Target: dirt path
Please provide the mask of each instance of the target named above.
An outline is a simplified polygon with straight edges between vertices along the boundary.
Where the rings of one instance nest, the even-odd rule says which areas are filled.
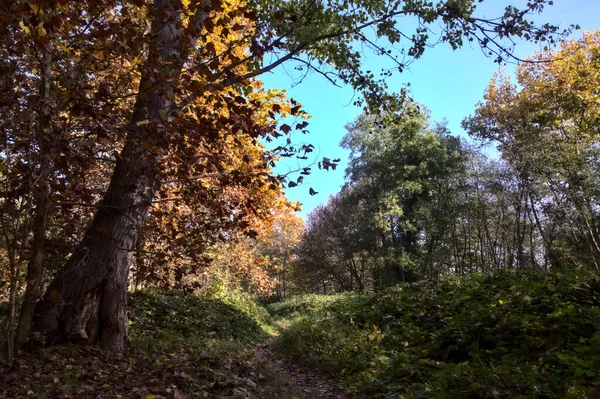
[[[271,381],[264,381],[266,386],[268,386],[271,392],[264,392],[264,399],[351,399],[351,396],[343,392],[335,386],[334,382],[319,374],[297,366],[278,355],[273,349],[273,344],[276,338],[270,338],[259,347],[256,354],[257,369],[264,370],[265,374],[262,379]]]

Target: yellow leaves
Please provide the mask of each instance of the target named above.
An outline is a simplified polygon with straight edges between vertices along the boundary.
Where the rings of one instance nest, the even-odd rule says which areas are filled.
[[[72,50],[70,48],[66,46],[61,42],[57,42],[56,44],[55,42],[55,46],[62,51],[68,53]]]
[[[45,12],[40,8],[39,4],[33,3],[35,2],[30,2],[29,5],[30,8],[31,6],[31,12],[32,10],[33,14],[42,14]]]
[[[20,21],[19,24],[19,25],[25,33],[30,34],[31,32],[31,30],[25,25],[24,21]]]
[[[244,2],[233,0],[233,1],[219,1],[220,8],[214,8],[208,20],[205,24],[202,37],[197,45],[205,49],[210,53],[212,57],[218,57],[222,67],[227,65],[246,58],[249,53],[249,49],[246,43],[246,38],[251,37],[254,32],[254,28],[252,22],[245,17],[243,11],[245,6]],[[242,74],[248,71],[247,65],[244,62],[234,68],[238,73]]]
[[[34,28],[37,36],[42,37],[46,36],[47,32],[44,27],[42,22],[39,25]],[[26,21],[21,20],[19,23],[19,27],[27,34],[32,34],[32,30],[31,29],[25,22]]]
[[[573,127],[579,136],[579,140],[596,140],[600,138],[591,136],[596,118],[600,117],[600,111],[597,105],[598,98],[597,94],[600,89],[600,64],[598,60],[600,52],[600,31],[589,31],[584,33],[582,39],[566,41],[561,44],[561,51],[555,52],[537,53],[533,60],[543,62],[524,64],[518,67],[518,80],[523,89],[520,93],[522,105],[528,105],[533,111],[544,109],[551,113],[555,118],[554,127],[561,127],[567,118],[577,122]]]
[[[76,98],[77,94],[74,90],[65,90],[58,93],[58,98],[63,99],[69,99]]]
[[[25,272],[27,270],[27,266],[28,262],[24,260],[17,263],[16,268],[22,272]]]
[[[47,33],[42,24],[40,24],[40,25],[36,27],[36,32],[38,36],[43,37],[47,34],[45,33]]]

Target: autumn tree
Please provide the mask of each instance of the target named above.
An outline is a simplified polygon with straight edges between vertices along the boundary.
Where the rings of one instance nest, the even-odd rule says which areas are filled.
[[[70,340],[99,341],[105,350],[123,351],[126,333],[126,288],[133,255],[150,208],[164,184],[178,183],[191,187],[205,175],[223,176],[222,185],[247,184],[248,175],[227,169],[215,144],[228,134],[235,145],[243,136],[253,143],[259,138],[290,133],[292,127],[284,123],[277,133],[274,117],[283,110],[272,105],[266,124],[260,122],[260,102],[250,96],[257,88],[256,77],[288,61],[299,63],[333,81],[346,82],[365,94],[365,102],[373,112],[387,96],[384,81],[361,68],[361,55],[352,46],[358,40],[370,44],[378,54],[392,54],[365,33],[366,28],[375,28],[376,36],[393,44],[408,36],[408,54],[418,58],[428,44],[428,23],[442,24],[441,40],[456,48],[465,40],[476,41],[499,60],[510,57],[510,48],[502,47],[502,37],[526,36],[534,40],[551,40],[557,29],[548,25],[538,29],[527,20],[528,13],[542,11],[546,1],[530,2],[524,11],[509,6],[501,19],[487,20],[476,17],[476,2],[450,0],[431,3],[414,0],[398,3],[330,1],[326,3],[310,1],[277,2],[191,1],[156,0],[151,4],[137,1],[95,1],[73,4],[62,1],[37,3],[19,1],[0,3],[2,50],[13,67],[21,68],[20,76],[31,81],[28,88],[10,81],[8,91],[17,86],[25,93],[4,106],[11,109],[18,102],[32,102],[38,112],[27,137],[36,139],[35,149],[37,178],[33,191],[37,223],[31,247],[43,256],[53,179],[65,176],[56,170],[61,166],[75,173],[90,170],[103,175],[105,170],[113,170],[108,185],[98,184],[101,202],[93,204],[94,215],[82,238],[36,308],[35,329],[51,342]],[[99,145],[106,145],[114,162],[105,169],[74,164],[77,152],[64,151],[79,133],[82,146],[93,136]],[[31,288],[26,300],[29,305],[41,293],[41,258],[32,255],[29,265]],[[413,35],[398,28],[399,17],[417,17],[419,22]],[[199,159],[187,157],[195,143],[217,154]],[[29,314],[24,319],[21,341],[27,337]],[[199,175],[186,174],[190,165],[198,165]],[[232,213],[234,221],[243,222],[245,212]],[[265,185],[277,184],[268,173],[263,175]],[[401,71],[404,66],[403,59],[392,56]],[[289,113],[298,115],[300,107],[293,103]],[[273,160],[267,156],[262,162],[269,164]]]
[[[597,166],[599,161],[598,144],[598,108],[596,104],[600,71],[598,56],[600,49],[600,32],[585,32],[581,39],[562,42],[560,51],[538,53],[527,63],[520,65],[517,70],[517,79],[520,89],[505,76],[497,75],[491,82],[474,115],[462,123],[472,136],[497,143],[503,158],[513,167],[520,189],[520,209],[526,219],[530,219],[542,243],[545,255],[552,267],[566,267],[570,265],[591,263],[597,269],[600,261],[600,233],[598,229],[598,214],[594,199],[598,194]],[[523,259],[523,249],[518,249],[517,258]]]
[[[298,284],[294,277],[294,263],[296,256],[296,250],[304,230],[304,223],[303,219],[296,215],[293,208],[286,206],[280,206],[273,209],[274,213],[272,223],[266,231],[257,238],[257,249],[268,261],[270,274],[274,281],[275,287],[275,295],[278,300],[284,300],[289,297],[290,292],[299,292],[294,286]]]
[[[99,176],[107,176],[114,164],[105,162],[119,145],[116,131],[111,126],[122,118],[131,101],[124,98],[116,103],[109,103],[96,92],[106,75],[106,59],[111,59],[112,65],[124,63],[127,68],[127,60],[116,55],[119,51],[118,45],[109,50],[106,41],[118,31],[113,19],[103,19],[93,26],[86,21],[82,24],[82,14],[89,13],[96,15],[111,4],[80,5],[69,7],[64,3],[48,2],[43,5],[24,2],[2,4],[2,31],[0,35],[2,58],[2,142],[8,168],[2,191],[5,206],[11,209],[13,203],[30,204],[27,216],[20,220],[17,215],[6,215],[25,222],[19,240],[25,255],[23,261],[28,262],[27,279],[27,290],[24,297],[16,343],[21,344],[27,337],[35,303],[42,295],[43,271],[45,266],[62,262],[69,251],[69,243],[79,239],[88,217],[89,209],[68,209],[55,207],[56,203],[67,198],[89,203],[100,196],[105,184],[95,178]],[[110,73],[114,83],[113,95],[117,98],[126,96],[131,85],[122,79],[123,73]],[[134,44],[140,36],[139,26],[132,17],[127,29],[119,30],[131,39],[131,50],[142,50]],[[57,225],[65,225],[64,229],[56,236]],[[124,15],[131,7],[123,7]],[[48,223],[54,215],[56,223]],[[112,138],[117,142],[109,147]]]
[[[131,96],[131,88],[139,81],[134,75],[138,53],[126,58],[119,46],[107,48],[103,42],[118,32],[117,20],[134,29],[138,29],[134,22],[144,20],[143,10],[131,5],[115,14],[110,4],[104,4],[97,10],[83,7],[61,17],[75,23],[82,13],[96,11],[97,19],[85,21],[82,35],[101,35],[103,39],[93,43],[99,47],[85,61],[78,55],[84,53],[80,47],[89,45],[89,40],[78,36],[65,38],[59,34],[70,34],[62,31],[61,18],[53,18],[52,13],[24,4],[22,12],[42,16],[52,22],[34,28],[18,25],[16,32],[22,34],[35,69],[36,52],[45,51],[49,41],[55,58],[68,60],[66,66],[61,63],[54,67],[51,98],[43,105],[51,107],[50,134],[53,151],[44,153],[53,155],[51,162],[52,170],[47,180],[50,185],[52,213],[45,212],[45,223],[65,226],[56,237],[51,230],[32,238],[31,247],[55,237],[59,239],[52,249],[61,248],[63,256],[70,252],[73,241],[80,238],[82,229],[89,220],[90,210],[98,207],[97,202],[108,181],[108,171],[114,166],[118,149],[122,147],[120,123],[126,120]],[[215,242],[213,237],[237,224],[252,233],[251,218],[269,208],[270,195],[279,195],[280,185],[268,171],[273,158],[251,136],[233,135],[234,129],[213,130],[212,140],[209,144],[204,135],[174,140],[178,148],[165,148],[176,157],[161,159],[161,170],[164,176],[157,204],[163,204],[158,216],[162,224],[160,231],[183,246],[186,239],[199,230],[204,234],[196,236],[195,242]],[[8,97],[27,99],[18,107],[3,107],[8,114],[5,145],[27,150],[28,157],[20,154],[13,159],[24,167],[10,169],[11,185],[4,193],[10,198],[33,198],[33,192],[40,184],[38,160],[42,153],[26,128],[17,129],[15,112],[22,112],[23,118],[34,128],[37,121],[27,117],[40,106],[34,88],[20,83],[21,91],[7,90],[15,85],[6,84]],[[286,115],[292,108],[277,91],[263,91],[256,82],[253,91],[246,96],[252,119],[266,130],[276,114]],[[31,306],[40,297],[41,269],[30,262],[30,271],[35,270],[35,279],[28,279],[28,288],[39,287],[25,298],[20,325],[26,327],[32,314]],[[212,108],[210,112],[216,118],[230,112],[203,100],[187,107]],[[24,73],[8,75],[16,81],[35,84],[35,79]],[[185,211],[171,212],[173,206],[184,201],[193,206]],[[202,180],[201,187],[215,187],[210,190],[198,191],[190,181],[190,177]],[[132,33],[132,43],[120,43],[133,49],[141,39]],[[50,253],[46,250],[46,264],[62,262],[60,258],[49,258]],[[164,230],[166,218],[175,229]],[[244,124],[243,114],[240,110],[237,123]],[[97,85],[81,85],[88,78]],[[107,113],[112,112],[109,118],[96,118]],[[24,196],[29,186],[31,193],[30,197]],[[27,338],[26,329],[18,336]],[[93,74],[85,68],[94,65]],[[36,183],[25,187],[22,181]],[[191,215],[196,215],[196,222],[189,220]],[[78,63],[71,62],[77,53]],[[227,173],[220,172],[217,168],[225,168]],[[139,12],[133,12],[129,7],[135,7]],[[187,250],[193,253],[197,245]],[[238,218],[230,218],[233,211]],[[192,119],[197,115],[187,112]],[[66,108],[70,113],[58,111]]]

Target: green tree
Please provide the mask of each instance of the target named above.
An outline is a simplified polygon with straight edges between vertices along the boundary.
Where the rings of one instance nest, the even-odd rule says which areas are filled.
[[[432,126],[427,115],[418,104],[408,103],[401,112],[388,114],[381,118],[363,116],[347,127],[348,131],[341,145],[351,151],[350,164],[346,172],[348,181],[345,191],[348,200],[358,205],[366,212],[362,215],[373,224],[370,229],[378,239],[377,252],[374,257],[383,259],[382,275],[374,277],[378,286],[414,278],[418,274],[437,274],[448,250],[444,244],[444,240],[456,215],[458,202],[455,197],[465,171],[466,158],[460,140],[450,135],[443,125]]]

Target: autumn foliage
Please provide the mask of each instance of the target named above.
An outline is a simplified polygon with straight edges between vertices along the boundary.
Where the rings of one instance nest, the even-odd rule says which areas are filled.
[[[523,12],[509,6],[500,20],[476,19],[474,1],[429,3],[415,0],[394,3],[374,1],[289,2],[226,0],[94,0],[86,2],[2,0],[0,4],[0,121],[2,200],[0,204],[6,271],[12,305],[26,280],[16,339],[17,347],[25,346],[32,328],[42,343],[77,342],[99,343],[106,350],[123,352],[127,333],[126,301],[133,262],[138,283],[178,284],[207,264],[211,247],[221,242],[256,236],[268,222],[282,195],[282,184],[298,185],[311,166],[300,166],[299,176],[275,176],[272,171],[279,156],[303,159],[315,148],[309,144],[294,146],[289,136],[294,132],[307,132],[307,120],[300,104],[277,91],[265,89],[257,77],[285,63],[296,63],[302,69],[316,72],[331,82],[349,84],[364,96],[356,101],[374,113],[405,98],[387,93],[385,70],[379,78],[362,68],[363,57],[353,49],[355,41],[370,41],[363,31],[371,26],[386,43],[393,45],[408,37],[406,54],[417,59],[428,45],[427,24],[441,23],[440,40],[456,48],[466,39],[480,44],[500,61],[512,55],[497,38],[524,36],[538,43],[560,33],[554,25],[535,26],[525,17],[544,8],[545,0],[528,3]],[[402,33],[396,25],[399,16],[415,16],[420,20],[413,36]],[[318,165],[326,170],[335,169],[336,161],[324,157]],[[382,44],[370,43],[376,54],[392,54]],[[284,142],[269,151],[262,145],[281,138]],[[391,57],[399,72],[405,67],[403,59]],[[12,332],[16,316],[12,312],[8,330]]]
[[[154,159],[140,169],[142,174],[151,173],[153,196],[141,239],[127,250],[136,252],[137,281],[169,287],[182,284],[187,276],[197,273],[211,262],[210,249],[219,243],[243,240],[242,235],[253,237],[269,226],[273,208],[289,206],[282,199],[282,182],[270,171],[278,154],[266,150],[260,140],[291,133],[287,124],[278,132],[280,118],[304,116],[299,104],[277,91],[264,89],[260,80],[238,78],[248,73],[248,67],[239,61],[249,56],[245,36],[252,33],[252,21],[242,3],[232,2],[210,4],[211,13],[201,14],[198,3],[183,2],[178,24],[178,52],[191,52],[178,68],[171,61],[152,58],[152,31],[147,30],[153,8],[141,3],[89,2],[74,6],[59,2],[39,3],[13,3],[6,6],[0,38],[3,42],[2,85],[2,143],[6,157],[2,159],[4,233],[11,243],[7,252],[15,285],[21,272],[16,266],[29,260],[36,241],[43,258],[35,274],[29,301],[33,304],[40,296],[44,269],[51,272],[63,263],[92,221],[95,211],[132,205],[109,205],[101,200],[116,164],[128,157],[124,144],[145,130],[141,153],[133,157]],[[142,104],[152,102],[152,79],[159,86],[163,104],[153,112]],[[27,242],[28,230],[39,218],[38,234],[30,246]],[[149,63],[162,70],[160,78],[147,70]],[[205,22],[200,28],[192,22],[201,15]],[[260,273],[261,268],[249,268],[245,274]],[[269,286],[263,274],[260,286]],[[131,121],[131,108],[137,109]],[[47,83],[40,90],[39,81]]]

